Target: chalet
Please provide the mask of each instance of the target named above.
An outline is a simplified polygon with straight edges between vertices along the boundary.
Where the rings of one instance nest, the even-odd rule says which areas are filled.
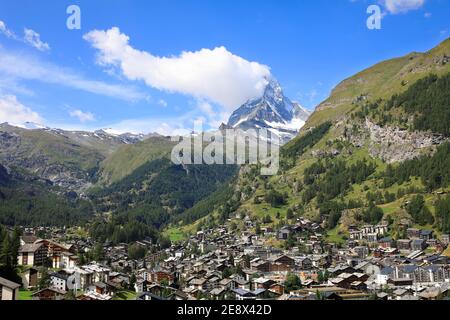
[[[24,288],[27,289],[32,288],[37,286],[38,282],[38,269],[37,269],[33,267],[28,267],[21,273],[22,283]]]
[[[207,286],[207,280],[203,278],[194,278],[188,283],[190,288],[196,289],[200,291],[205,291]]]
[[[390,248],[394,247],[395,243],[391,237],[387,237],[380,239],[378,242],[379,247],[384,248]]]
[[[61,251],[63,252],[56,253],[51,256],[52,263],[52,267],[55,269],[67,268],[72,269],[77,265],[78,260],[78,256],[68,251]]]
[[[5,300],[19,300],[19,290],[21,286],[21,285],[14,282],[8,280],[4,278],[0,277],[0,301]]]
[[[355,231],[350,231],[349,234],[349,238],[352,240],[362,240],[364,235],[363,236],[363,232],[358,230],[353,230]]]
[[[295,259],[292,258],[286,255],[283,255],[269,259],[271,262],[280,264],[291,267],[291,268],[295,266]]]
[[[422,239],[426,241],[428,241],[432,239],[433,239],[433,231],[431,230],[421,230],[420,233],[420,239]]]
[[[178,290],[174,292],[171,297],[173,299],[171,300],[179,301],[188,300],[190,299],[189,295],[184,292],[180,290]]]
[[[416,251],[416,250],[419,251],[425,250],[427,246],[426,243],[426,241],[422,239],[413,239],[411,243],[411,250]]]
[[[364,259],[368,256],[369,252],[369,250],[367,246],[357,246],[353,248],[353,252],[355,252],[355,253],[359,259]]]
[[[406,232],[409,239],[416,239],[420,238],[421,230],[414,228],[408,228]]]
[[[278,231],[277,236],[278,240],[287,240],[292,232],[290,228],[291,227],[286,226],[284,227],[283,227]]]
[[[366,282],[359,281],[355,281],[350,284],[350,289],[361,291],[366,291],[367,289],[367,284],[364,283]]]
[[[301,257],[296,259],[296,265],[302,270],[309,270],[313,268],[312,260],[307,257]]]
[[[253,300],[260,299],[265,295],[267,291],[264,289],[257,289],[253,292],[237,288],[239,289],[233,289],[232,292],[235,296],[235,299],[239,301],[248,300]]]
[[[216,300],[223,300],[225,298],[227,291],[225,288],[216,288],[210,291],[210,295]]]
[[[171,284],[174,282],[175,278],[173,273],[166,270],[159,268],[154,269],[148,272],[148,281],[160,284],[163,283]]]
[[[147,292],[139,294],[136,298],[136,300],[143,301],[152,301],[150,300],[156,301],[169,300],[160,296],[158,296],[148,292]]]
[[[47,288],[38,291],[32,294],[32,299],[35,300],[64,300],[64,298],[67,292],[65,291],[60,290],[56,288]]]
[[[387,232],[388,234],[388,225],[386,224],[379,224],[374,227],[374,232],[382,236],[386,234]]]
[[[399,250],[410,250],[411,248],[411,240],[407,239],[398,239],[396,243],[398,251]]]
[[[403,278],[398,278],[394,279],[390,279],[386,282],[388,283],[393,285],[393,286],[398,288],[403,287],[411,287],[413,284],[413,279]]]
[[[292,271],[293,268],[289,265],[283,263],[277,262],[273,262],[275,263],[269,263],[270,267],[270,272],[288,272]]]
[[[226,290],[230,290],[234,289],[234,283],[232,279],[226,278],[219,281],[219,285]]]
[[[235,276],[233,277],[232,277],[234,284],[234,288],[244,289],[248,289],[250,285],[249,281],[248,281],[244,278],[240,276]]]
[[[269,279],[263,278],[258,278],[253,280],[254,286],[254,288],[259,289],[264,289],[268,290],[272,285],[276,283],[275,281]]]
[[[93,292],[94,292],[99,295],[111,295],[112,293],[110,286],[103,282],[96,282],[87,290]]]
[[[146,292],[148,287],[151,283],[148,281],[141,278],[139,279],[137,279],[135,285],[135,291],[138,292]]]
[[[283,295],[285,293],[285,289],[284,285],[277,283],[275,283],[271,285],[268,290],[270,290],[268,291],[277,295]]]
[[[352,273],[356,271],[353,267],[343,264],[337,266],[329,268],[328,271],[330,274],[336,277],[344,273]]]
[[[61,291],[66,291],[68,290],[69,274],[63,271],[61,271],[59,272],[51,273],[50,276],[49,274],[52,286],[53,287],[58,289]]]
[[[47,248],[41,243],[37,243],[33,244],[26,244],[22,245],[19,249],[18,260],[18,265],[23,266],[42,266],[45,264],[47,257]]]
[[[251,267],[253,270],[257,270],[259,272],[266,273],[270,272],[271,267],[271,263],[267,261],[257,261],[259,262],[252,263]]]
[[[50,257],[57,255],[63,252],[68,252],[75,253],[74,248],[72,245],[64,245],[51,240],[45,239],[41,240],[39,240],[35,243],[38,244],[42,243],[47,249],[48,255]]]
[[[338,278],[330,279],[330,282],[334,285],[338,287],[351,289],[356,289],[359,290],[359,289],[355,287],[362,287],[362,283],[364,283],[369,277],[368,275],[359,273],[347,274],[349,273],[344,273],[338,276]],[[352,284],[354,287],[352,288]]]
[[[450,242],[450,235],[448,234],[442,234],[441,237],[441,241],[446,245],[448,245]]]
[[[378,242],[378,236],[380,236],[376,233],[369,233],[365,235],[365,238],[368,242],[373,244]]]
[[[374,275],[379,274],[381,270],[380,266],[371,262],[367,261],[364,261],[354,267],[357,272],[360,272],[369,275]]]
[[[32,234],[24,234],[24,235],[20,237],[20,245],[31,244],[35,243],[39,238]]]

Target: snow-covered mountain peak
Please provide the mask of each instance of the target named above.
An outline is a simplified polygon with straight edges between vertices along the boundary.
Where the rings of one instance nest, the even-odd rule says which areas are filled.
[[[297,102],[293,102],[284,95],[282,87],[276,79],[272,78],[267,78],[268,83],[262,96],[258,98],[250,100],[235,111],[230,118],[228,123],[228,127],[245,130],[265,128],[280,136],[284,143],[295,137],[308,118],[310,113]]]

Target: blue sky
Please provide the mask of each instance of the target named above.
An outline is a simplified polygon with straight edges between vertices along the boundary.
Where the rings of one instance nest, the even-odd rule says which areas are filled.
[[[214,128],[245,100],[259,94],[268,75],[277,78],[290,98],[311,109],[327,97],[333,87],[345,78],[377,62],[414,51],[426,51],[450,36],[450,0],[299,0],[295,1],[263,0],[232,1],[228,0],[119,0],[51,1],[18,0],[0,2],[0,122],[18,123],[27,120],[54,127],[91,130],[110,127],[118,131],[173,133],[182,128],[189,128],[195,119],[204,119],[207,128]],[[383,13],[382,30],[370,30],[366,27],[367,7],[372,4],[379,4]],[[66,7],[74,4],[81,8],[81,30],[68,30]]]

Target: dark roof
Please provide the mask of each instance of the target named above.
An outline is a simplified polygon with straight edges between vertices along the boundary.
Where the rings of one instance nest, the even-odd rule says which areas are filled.
[[[39,238],[33,235],[24,235],[20,238],[26,243],[31,244],[37,241]]]
[[[54,273],[50,273],[51,278],[52,277],[55,277],[60,279],[67,280],[69,276],[69,275],[65,273],[55,272]]]
[[[107,286],[108,285],[102,282],[97,282],[93,284],[95,285],[93,286],[105,289]]]
[[[238,288],[234,289],[231,291],[233,292],[240,296],[247,296],[245,297],[255,296],[255,294],[246,290]]]
[[[151,300],[167,300],[167,299],[160,296],[155,295],[149,292],[144,292],[146,293],[139,294],[136,299],[137,300],[145,300],[145,296],[147,296],[151,298]]]
[[[21,285],[11,281],[4,278],[0,277],[0,285],[3,286],[8,287],[6,288],[16,289],[20,287],[21,287]]]
[[[64,295],[68,292],[52,287],[48,287],[50,288],[45,288],[34,293],[33,292],[32,296],[40,295],[39,294],[46,291],[51,291],[58,294],[63,295]]]
[[[27,243],[20,247],[19,252],[36,252],[39,248],[43,246],[43,244],[41,243],[33,244],[29,244]]]

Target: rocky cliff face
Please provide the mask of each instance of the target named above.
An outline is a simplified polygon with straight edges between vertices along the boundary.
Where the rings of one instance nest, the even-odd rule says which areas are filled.
[[[395,127],[389,126],[382,127],[373,123],[368,117],[364,122],[347,125],[345,132],[345,139],[357,147],[367,146],[371,156],[382,160],[388,163],[395,163],[413,159],[419,156],[426,150],[434,146],[444,143],[447,140],[442,136],[426,132],[420,132],[416,131],[412,132]]]
[[[6,166],[19,168],[42,179],[50,181],[55,185],[60,186],[66,189],[80,191],[85,189],[90,186],[94,172],[99,163],[104,157],[101,152],[77,142],[61,132],[49,132],[43,129],[34,130],[30,130],[18,128],[7,125],[0,125],[0,163]]]

